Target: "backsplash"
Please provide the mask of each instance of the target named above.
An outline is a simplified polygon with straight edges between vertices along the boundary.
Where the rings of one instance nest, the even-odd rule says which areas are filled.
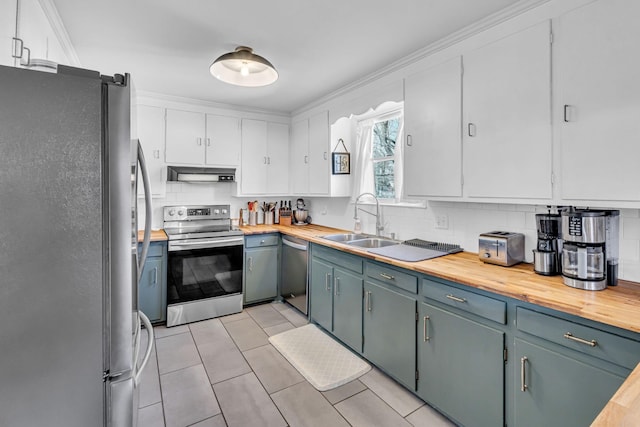
[[[383,233],[387,236],[394,232],[397,239],[405,240],[415,238],[459,244],[467,251],[478,252],[478,235],[484,232],[499,230],[523,233],[525,237],[525,262],[533,262],[533,250],[537,241],[535,214],[548,212],[546,206],[529,205],[429,201],[427,209],[419,208],[388,206],[381,207],[385,229]],[[640,282],[640,209],[621,209],[620,232],[620,278]],[[354,206],[349,199],[312,198],[310,202],[310,214],[315,222],[323,225],[352,230],[354,223]],[[364,214],[359,214],[364,232],[375,234],[375,217]],[[363,205],[364,209],[375,211],[375,205]]]
[[[160,229],[163,225],[163,214],[162,209],[164,206],[183,205],[212,204],[230,204],[231,208],[231,218],[238,218],[240,208],[246,208],[247,202],[252,199],[237,198],[232,195],[236,193],[236,183],[220,183],[216,184],[202,183],[166,182],[166,196],[163,198],[154,198],[152,202],[153,210],[153,214],[152,229]],[[138,229],[144,229],[144,199],[138,199],[139,220]]]
[[[385,236],[394,233],[396,238],[402,240],[417,238],[459,244],[467,251],[478,252],[478,237],[480,233],[497,230],[519,232],[525,234],[525,262],[533,262],[532,250],[537,242],[535,214],[548,212],[546,206],[530,205],[429,201],[426,209],[422,208],[395,206],[381,206]],[[253,199],[235,197],[235,184],[202,184],[167,182],[166,197],[153,200],[153,219],[152,228],[159,229],[163,226],[162,206],[189,204],[231,204],[231,217],[237,217],[240,208],[246,208],[246,202]],[[620,278],[640,282],[640,209],[621,209],[620,234]],[[305,198],[313,222],[342,229],[353,230],[354,205],[349,198]],[[375,217],[360,212],[363,232],[375,234]],[[144,201],[138,198],[139,216],[139,228],[144,227]],[[277,197],[265,197],[258,201],[276,201]],[[363,209],[375,211],[375,206],[364,204]],[[287,198],[295,202],[295,197]]]

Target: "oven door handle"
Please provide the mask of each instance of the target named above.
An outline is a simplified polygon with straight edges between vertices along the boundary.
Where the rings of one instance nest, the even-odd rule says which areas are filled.
[[[212,248],[232,246],[242,245],[243,243],[244,237],[243,236],[231,238],[226,239],[222,239],[202,240],[190,242],[169,243],[168,251],[175,251],[189,249],[199,249]]]

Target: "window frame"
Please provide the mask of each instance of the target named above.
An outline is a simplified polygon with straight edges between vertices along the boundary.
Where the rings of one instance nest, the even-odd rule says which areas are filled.
[[[400,119],[399,125],[399,129],[403,129],[404,119],[404,106],[387,111],[371,118],[372,122],[371,130],[372,136],[371,151],[369,160],[372,164],[372,166],[374,185],[373,192],[380,201],[388,202],[391,201],[397,201],[397,192],[395,187],[397,170],[396,165],[396,160],[404,161],[404,159],[397,159],[396,148],[398,143],[403,143],[396,138],[393,155],[375,158],[374,155],[375,127],[378,123],[381,123],[396,119]],[[394,193],[393,197],[382,197],[378,196],[375,183],[376,181],[375,167],[376,163],[386,162],[384,161],[393,161],[394,165],[393,169]]]

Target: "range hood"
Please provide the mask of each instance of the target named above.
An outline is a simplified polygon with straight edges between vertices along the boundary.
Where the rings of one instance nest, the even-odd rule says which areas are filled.
[[[196,167],[174,166],[167,166],[167,181],[196,182],[231,182],[235,181],[235,169],[231,168],[206,168]]]

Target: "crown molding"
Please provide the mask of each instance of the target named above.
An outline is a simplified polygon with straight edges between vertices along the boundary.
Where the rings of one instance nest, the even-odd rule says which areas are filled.
[[[141,90],[137,89],[136,94],[137,98],[150,98],[162,102],[196,105],[206,108],[211,108],[228,110],[232,110],[243,113],[250,113],[263,115],[276,116],[288,119],[292,116],[286,112],[262,109],[248,107],[240,105],[223,103],[179,96],[150,91]]]
[[[389,74],[413,64],[427,57],[511,19],[543,4],[547,3],[552,0],[522,0],[469,25],[394,62],[343,87],[291,112],[292,117],[318,107],[325,103],[357,89],[372,83]]]
[[[61,18],[53,1],[54,0],[38,0],[39,3],[46,17],[52,28],[54,33],[71,65],[77,67],[82,66],[75,50]]]

